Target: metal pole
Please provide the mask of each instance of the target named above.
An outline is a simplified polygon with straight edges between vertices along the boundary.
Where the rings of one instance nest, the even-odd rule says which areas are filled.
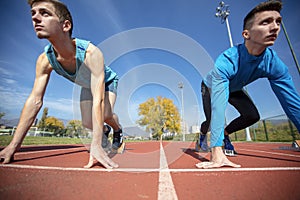
[[[281,25],[283,30],[289,46],[295,63],[299,74],[300,76],[300,69],[299,64],[297,60],[296,56],[291,43],[285,27],[283,22],[282,20]]]
[[[230,43],[230,47],[233,47],[233,43],[231,33],[229,24],[228,19],[226,16],[226,20],[225,18],[228,33]]]
[[[184,86],[182,82],[181,81],[178,85],[179,89],[181,89],[181,115],[182,127],[183,141],[185,141],[185,130],[184,115],[184,105],[183,94],[183,90]]]

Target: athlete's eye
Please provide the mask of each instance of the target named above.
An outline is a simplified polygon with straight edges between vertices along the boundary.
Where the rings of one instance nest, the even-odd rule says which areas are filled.
[[[282,21],[282,19],[277,19],[276,21],[277,25],[281,25]]]
[[[46,11],[42,11],[41,14],[43,16],[49,16],[50,14]]]
[[[31,16],[34,16],[36,12],[35,11],[31,11]]]
[[[271,21],[270,19],[265,19],[267,20],[264,20],[260,23],[263,25],[267,25],[272,22]]]

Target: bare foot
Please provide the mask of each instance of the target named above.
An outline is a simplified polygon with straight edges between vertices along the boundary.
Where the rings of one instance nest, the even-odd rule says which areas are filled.
[[[13,161],[14,160],[14,156],[15,150],[11,148],[8,145],[7,147],[3,149],[0,153],[0,162],[2,162],[2,164],[7,164]]]
[[[201,162],[197,164],[196,165],[197,168],[205,169],[214,168],[218,168],[226,166],[227,167],[231,167],[238,168],[242,166],[237,164],[236,164],[230,161],[224,154],[222,150],[222,147],[213,147],[212,150],[211,157],[211,161],[209,162]]]
[[[118,164],[117,164],[110,159],[107,155],[107,154],[102,148],[97,145],[92,145],[90,151],[90,156],[88,164],[83,167],[86,168],[90,168],[97,162],[101,163],[105,168],[110,169],[117,168],[118,166]]]

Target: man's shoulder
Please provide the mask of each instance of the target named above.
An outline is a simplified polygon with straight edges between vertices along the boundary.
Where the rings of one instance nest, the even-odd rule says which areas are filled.
[[[266,47],[265,54],[265,55],[272,58],[277,58],[275,59],[279,58],[275,50],[269,47],[267,49]]]
[[[218,62],[225,63],[229,63],[227,62],[234,64],[236,64],[236,62],[238,59],[240,53],[238,52],[240,51],[238,46],[234,46],[232,47],[227,49],[220,54],[216,60],[216,63],[220,63]]]
[[[240,54],[239,51],[239,46],[234,46],[230,48],[229,48],[224,51],[218,56],[217,61],[226,62],[236,63],[235,62],[236,59],[237,61]]]
[[[99,52],[101,56],[103,54],[101,50],[96,46],[92,43],[89,43],[86,49],[86,56],[94,55],[95,54],[99,54]]]
[[[41,67],[51,67],[50,63],[47,56],[45,52],[44,52],[40,54],[37,60],[37,68],[38,66]]]
[[[91,42],[88,40],[77,38],[75,38],[76,44],[78,46],[88,46]]]

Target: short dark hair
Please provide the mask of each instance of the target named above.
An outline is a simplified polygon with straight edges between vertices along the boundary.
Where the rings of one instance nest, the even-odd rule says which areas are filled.
[[[245,30],[251,28],[255,14],[258,13],[265,11],[276,11],[280,13],[280,12],[282,8],[282,2],[278,0],[273,0],[269,1],[263,2],[259,4],[248,13],[244,19],[243,30]]]
[[[71,30],[70,28],[69,33],[70,37],[71,37],[73,29],[73,20],[70,12],[66,5],[58,0],[28,0],[28,4],[30,5],[31,9],[34,3],[43,2],[47,2],[53,4],[53,7],[54,5],[56,15],[59,17],[60,21],[60,22],[64,22],[66,20],[70,21],[71,25]]]

